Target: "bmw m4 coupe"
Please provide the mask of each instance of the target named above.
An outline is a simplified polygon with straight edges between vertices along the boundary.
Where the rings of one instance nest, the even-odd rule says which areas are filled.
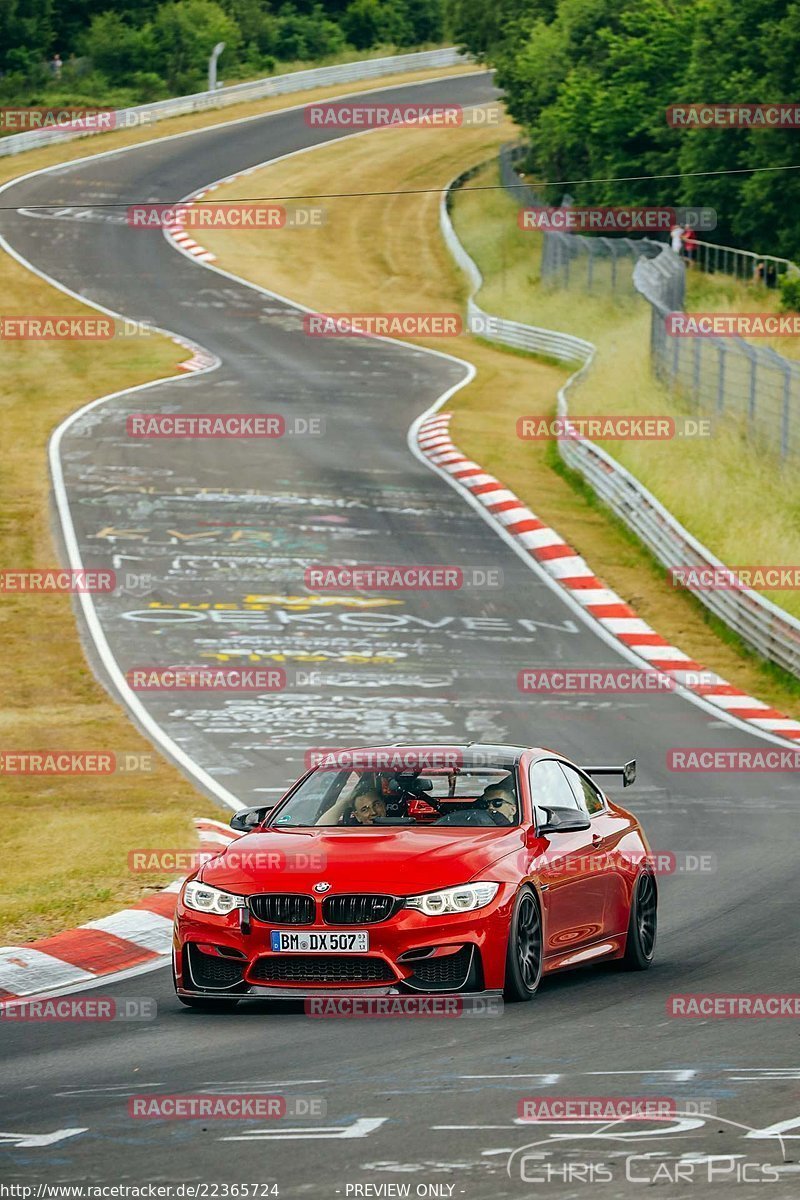
[[[174,940],[174,973],[177,996],[187,1006],[211,1009],[231,1007],[246,997],[298,998],[335,994],[504,993],[509,1000],[531,1000],[545,974],[612,958],[628,969],[644,970],[653,962],[657,915],[656,875],[647,842],[637,819],[605,794],[596,779],[617,774],[625,787],[635,779],[635,762],[617,766],[579,766],[547,748],[470,744],[459,746],[416,745],[361,748],[328,754],[298,780],[274,807],[238,811],[230,823],[241,835],[183,884],[177,905]]]

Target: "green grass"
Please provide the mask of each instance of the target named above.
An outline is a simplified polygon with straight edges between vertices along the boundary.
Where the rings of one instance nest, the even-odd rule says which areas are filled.
[[[649,359],[650,307],[636,295],[588,296],[576,288],[557,290],[543,284],[538,271],[539,235],[517,229],[514,200],[501,190],[461,190],[456,196],[452,215],[457,233],[482,272],[485,284],[476,300],[487,312],[572,333],[592,341],[599,348],[593,368],[570,394],[571,411],[576,415],[659,413],[679,419],[689,414],[685,406],[654,379]],[[727,564],[792,564],[800,554],[800,484],[796,470],[756,448],[739,424],[714,420],[711,436],[656,442],[605,442],[603,447],[642,481],[689,530]],[[721,276],[698,278],[699,272],[689,274],[689,306],[695,308],[750,311],[777,306],[777,294]],[[774,590],[763,594],[793,615],[800,617],[800,593]],[[489,165],[472,181],[475,185],[497,180],[497,167]]]

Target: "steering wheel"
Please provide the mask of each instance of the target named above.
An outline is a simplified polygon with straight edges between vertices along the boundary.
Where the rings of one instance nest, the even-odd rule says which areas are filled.
[[[446,814],[433,824],[451,824],[461,826],[493,826],[495,822],[488,810],[471,808],[472,809],[460,809]]]

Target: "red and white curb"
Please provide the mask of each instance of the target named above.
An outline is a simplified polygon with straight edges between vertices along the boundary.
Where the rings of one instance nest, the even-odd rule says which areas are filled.
[[[199,243],[186,232],[185,223],[185,217],[179,208],[174,221],[164,226],[164,233],[168,241],[172,242],[179,248],[199,261],[207,263],[217,261],[217,256]],[[181,209],[200,200],[207,194],[246,175],[252,174],[255,168],[250,168],[214,182],[192,194],[185,200],[181,202]],[[184,365],[182,369],[190,369]]]
[[[171,952],[173,919],[177,895],[183,883],[179,879],[127,909],[67,931],[21,946],[0,948],[0,1007],[5,1002],[75,986],[79,987],[106,976],[156,963]],[[202,848],[222,850],[240,835],[222,823],[208,818],[195,819]]]
[[[451,414],[439,412],[422,422],[417,431],[417,444],[423,455],[473,496],[507,535],[511,535],[550,577],[574,599],[610,635],[653,668],[671,677],[676,683],[736,719],[775,736],[800,742],[800,723],[737,688],[665,640],[616,593],[607,587],[577,551],[541,520],[504,484],[458,450],[448,433]]]
[[[173,338],[174,343],[192,350],[192,354],[190,358],[178,364],[178,369],[190,373],[201,372],[209,369],[217,363],[216,356],[179,338]]]
[[[164,226],[164,232],[167,239],[193,257],[203,262],[216,262],[216,256],[193,239],[185,230],[185,218],[179,208],[174,221]],[[208,352],[192,346],[192,357],[178,365],[178,369],[189,373],[202,372],[215,364],[216,358]],[[189,345],[178,338],[173,338],[176,343],[185,346]],[[195,199],[206,193],[202,192]]]
[[[189,254],[203,262],[211,262],[216,261],[216,256],[210,251],[202,246],[187,233],[185,227],[185,217],[179,208],[174,220],[164,227],[167,236]],[[198,199],[206,193],[203,191],[196,194],[194,199]]]

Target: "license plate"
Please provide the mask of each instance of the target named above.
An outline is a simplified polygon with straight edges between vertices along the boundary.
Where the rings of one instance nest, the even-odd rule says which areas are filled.
[[[272,952],[289,953],[363,953],[369,950],[369,934],[365,931],[354,932],[342,931],[319,931],[297,932],[271,930],[270,935],[270,944]]]

